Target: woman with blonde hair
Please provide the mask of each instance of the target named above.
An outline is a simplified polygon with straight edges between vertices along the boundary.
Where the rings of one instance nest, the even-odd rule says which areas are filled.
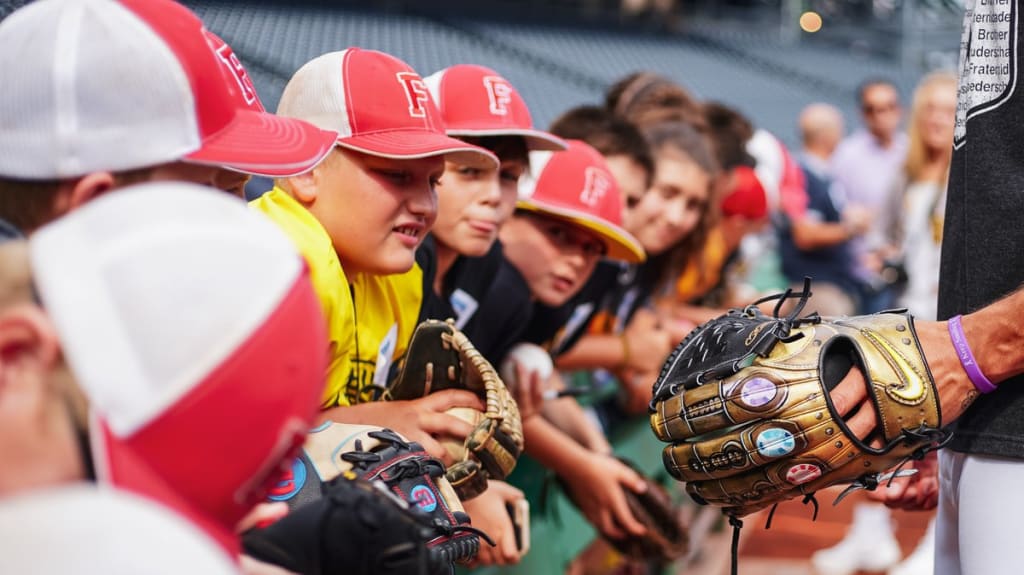
[[[907,273],[907,284],[897,301],[898,306],[907,308],[918,319],[934,320],[936,316],[940,252],[947,183],[951,159],[957,96],[957,78],[952,73],[938,72],[925,77],[915,90],[908,127],[908,150],[903,169],[896,183],[898,187],[893,195],[895,204],[889,212],[894,216],[902,261]],[[874,523],[861,521],[862,530],[873,530],[874,537],[852,536],[836,547],[816,554],[812,562],[835,561],[843,554],[838,547],[854,556],[871,548],[877,557],[882,527],[891,525],[889,512],[883,507],[861,504],[854,513],[877,519]],[[914,575],[933,572],[934,566],[934,517],[914,552],[887,572],[891,575]],[[920,502],[922,510],[934,508],[937,501],[932,495]],[[934,464],[934,453],[928,460]],[[861,542],[860,552],[855,544]],[[855,518],[854,532],[858,528]],[[884,539],[893,538],[887,534]]]
[[[954,73],[936,72],[924,78],[915,90],[908,129],[909,142],[907,156],[900,184],[902,193],[895,196],[903,201],[900,209],[893,213],[900,214],[899,226],[903,259],[908,278],[906,287],[899,299],[899,306],[909,308],[915,317],[934,320],[936,315],[940,250],[945,203],[945,193],[951,157],[957,97],[957,81]]]

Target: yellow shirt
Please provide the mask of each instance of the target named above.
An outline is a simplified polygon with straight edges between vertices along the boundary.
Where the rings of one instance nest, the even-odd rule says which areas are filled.
[[[422,303],[422,271],[415,265],[411,271],[403,274],[382,276],[361,273],[352,278],[351,289],[355,306],[356,336],[352,356],[355,367],[346,389],[342,404],[353,404],[373,401],[379,392],[386,386],[390,368],[397,359],[403,356],[417,324],[420,307]]]
[[[283,190],[275,188],[249,204],[276,222],[293,241],[309,265],[313,286],[318,295],[327,320],[330,345],[330,361],[322,407],[327,408],[371,401],[386,384],[389,369],[396,359],[403,355],[416,325],[422,300],[422,270],[416,265],[409,273],[387,276],[364,274],[347,277],[338,258],[328,233],[313,215]]]

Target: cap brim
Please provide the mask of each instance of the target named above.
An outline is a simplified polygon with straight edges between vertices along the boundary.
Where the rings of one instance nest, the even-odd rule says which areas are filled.
[[[540,130],[508,128],[504,129],[482,130],[460,129],[447,130],[447,133],[452,136],[474,137],[519,136],[525,138],[529,151],[563,151],[569,148],[566,141],[552,134]]]
[[[103,420],[94,416],[90,425],[93,463],[99,480],[110,485],[142,496],[159,503],[177,512],[212,538],[232,556],[237,556],[240,550],[240,544],[236,534],[213,521],[195,509],[153,470],[128,446],[118,440]]]
[[[337,145],[374,156],[398,159],[414,159],[440,156],[444,156],[466,165],[495,168],[501,165],[496,155],[485,149],[436,132],[406,129],[377,132],[337,139]]]
[[[203,141],[200,149],[185,157],[188,161],[221,166],[245,173],[270,177],[286,177],[308,172],[323,160],[333,148],[337,137],[336,132],[320,129],[304,121],[252,110],[237,110],[236,116],[228,126]]]
[[[608,248],[607,258],[632,263],[640,263],[646,259],[646,255],[638,240],[622,228],[586,213],[562,207],[536,203],[528,200],[519,200],[515,208],[536,213],[554,216],[586,229],[598,235],[606,244]]]

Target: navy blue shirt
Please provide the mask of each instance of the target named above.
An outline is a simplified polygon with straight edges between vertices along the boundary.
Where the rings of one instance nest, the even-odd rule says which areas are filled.
[[[855,272],[856,267],[852,246],[849,241],[813,250],[801,250],[795,244],[792,233],[792,222],[784,217],[778,228],[779,244],[783,275],[792,283],[800,283],[807,275],[816,281],[829,283],[837,286],[852,297],[859,298],[864,285]],[[808,200],[806,217],[813,217],[824,223],[840,223],[843,205],[842,198],[837,196],[830,176],[810,158],[800,158],[801,168],[805,177]]]

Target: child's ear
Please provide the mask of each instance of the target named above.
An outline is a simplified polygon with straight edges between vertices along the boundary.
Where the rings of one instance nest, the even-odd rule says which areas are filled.
[[[6,386],[12,383],[9,379],[13,373],[21,373],[26,369],[43,373],[53,369],[60,357],[60,345],[56,332],[49,320],[39,308],[30,304],[22,304],[7,309],[0,313],[0,385]]]
[[[115,186],[115,182],[113,174],[109,172],[96,172],[85,175],[81,178],[72,186],[69,200],[68,211],[74,210],[105,193],[111,191]]]
[[[293,197],[301,203],[308,206],[314,203],[317,197],[317,184],[316,169],[302,174],[288,178],[287,183]]]

